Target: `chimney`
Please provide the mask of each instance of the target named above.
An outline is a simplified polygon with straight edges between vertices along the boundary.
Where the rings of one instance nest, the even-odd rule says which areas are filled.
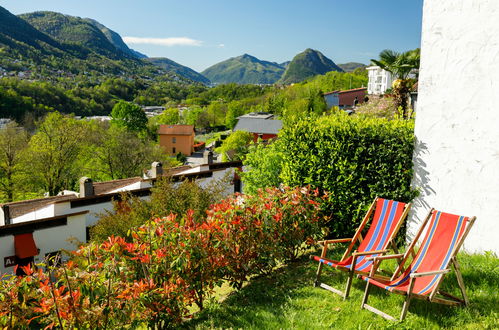
[[[163,172],[162,163],[160,162],[154,162],[151,164],[151,168],[150,175],[151,179],[156,179],[162,176]]]
[[[204,162],[207,164],[213,164],[213,152],[209,150],[206,150],[203,155],[204,159]]]
[[[83,177],[79,180],[80,184],[80,198],[92,196],[94,195],[93,180],[87,177]]]
[[[11,224],[10,214],[9,205],[5,204],[1,206],[2,211],[3,215],[4,221],[3,225],[6,225]]]

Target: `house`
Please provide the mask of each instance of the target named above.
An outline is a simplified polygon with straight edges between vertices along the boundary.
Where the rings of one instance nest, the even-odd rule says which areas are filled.
[[[431,207],[454,214],[478,217],[463,247],[469,252],[482,253],[486,250],[499,255],[499,174],[499,112],[497,108],[499,101],[499,67],[498,62],[499,46],[499,1],[471,0],[459,2],[452,0],[425,0],[423,8],[423,19],[421,46],[421,68],[418,85],[417,115],[415,121],[415,141],[413,186],[419,190],[419,195],[414,201],[408,224],[408,238],[413,236]]]
[[[173,156],[179,153],[189,156],[194,152],[194,143],[195,133],[193,125],[161,125],[158,132],[159,136],[159,145],[164,149],[166,153]]]
[[[97,222],[100,214],[113,208],[113,200],[120,200],[122,192],[127,192],[142,199],[148,199],[157,179],[162,176],[171,176],[173,182],[179,182],[183,180],[195,180],[201,187],[205,187],[215,180],[226,183],[225,191],[226,195],[241,191],[241,183],[234,169],[240,169],[242,165],[241,161],[200,165],[195,167],[183,166],[171,169],[164,173],[161,163],[155,162],[145,176],[102,182],[93,182],[88,178],[81,178],[79,193],[1,204],[0,209],[0,273],[11,272],[15,265],[25,265],[32,262],[42,262],[44,258],[60,254],[60,250],[75,250],[75,243],[86,243],[89,238],[89,228]]]
[[[340,91],[335,91],[324,94],[324,98],[326,102],[328,109],[332,108],[334,106],[341,108],[339,109],[344,109],[349,107],[353,107],[359,104],[364,103],[366,95],[367,88],[358,88],[354,89]]]
[[[394,78],[391,73],[383,69],[378,66],[370,66],[365,69],[368,71],[368,84],[367,93],[370,95],[374,94],[375,95],[380,95],[385,93],[387,89],[391,88]]]
[[[238,122],[232,131],[244,131],[252,133],[255,143],[259,139],[268,140],[277,137],[279,131],[282,127],[282,121],[275,118],[273,114],[268,113],[264,112],[254,112],[238,117]]]

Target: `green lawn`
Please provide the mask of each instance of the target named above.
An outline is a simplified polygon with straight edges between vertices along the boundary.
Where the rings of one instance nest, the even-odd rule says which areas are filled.
[[[407,317],[403,323],[388,321],[368,311],[359,308],[366,283],[358,279],[353,282],[350,298],[346,301],[331,292],[312,286],[317,264],[311,261],[305,256],[299,261],[280,268],[271,276],[256,278],[238,292],[232,292],[221,302],[213,302],[203,311],[195,316],[193,320],[186,322],[183,327],[191,329],[225,328],[244,329],[311,329],[334,328],[348,329],[387,328],[407,329],[440,328],[487,329],[499,328],[499,259],[492,254],[478,255],[468,255],[462,254],[458,256],[471,305],[466,308],[444,306],[414,299],[411,303]],[[387,295],[382,289],[373,288],[368,303],[398,317],[404,297],[394,294]],[[322,281],[330,285],[343,289],[346,279],[345,274],[331,270],[327,267],[323,273]],[[455,277],[452,273],[443,283],[443,288],[452,293],[458,294]]]

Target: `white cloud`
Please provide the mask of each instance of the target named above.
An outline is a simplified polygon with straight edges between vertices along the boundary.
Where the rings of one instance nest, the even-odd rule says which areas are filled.
[[[201,41],[186,37],[181,37],[159,38],[152,38],[132,37],[128,36],[123,38],[124,42],[128,44],[148,44],[165,46],[169,47],[176,46],[201,46],[203,42]]]
[[[217,46],[220,48],[224,48],[225,46],[226,45],[222,43]]]

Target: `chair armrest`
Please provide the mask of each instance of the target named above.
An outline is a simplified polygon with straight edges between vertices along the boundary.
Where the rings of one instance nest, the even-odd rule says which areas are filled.
[[[340,239],[336,239],[328,240],[318,241],[319,244],[329,244],[340,243],[349,242],[353,239],[351,238],[344,238]]]
[[[404,256],[404,254],[394,254],[392,255],[388,255],[372,257],[367,257],[366,260],[374,260],[374,259],[378,260],[382,260],[391,259],[400,258]]]
[[[428,276],[434,275],[443,274],[450,272],[450,269],[446,269],[442,270],[432,271],[427,272],[415,273],[411,273],[410,276],[411,278],[415,278],[419,277]]]
[[[386,250],[387,249],[383,250],[370,251],[358,252],[354,252],[352,255],[353,257],[369,255],[376,254],[382,254],[387,252],[390,250]]]

